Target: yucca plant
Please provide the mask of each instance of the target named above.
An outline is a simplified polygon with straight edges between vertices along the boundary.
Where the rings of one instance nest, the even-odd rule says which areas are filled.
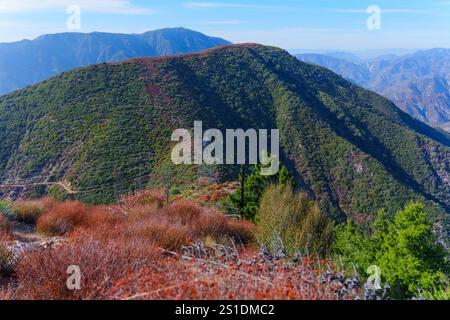
[[[8,221],[12,221],[14,218],[14,214],[13,210],[11,206],[8,202],[4,201],[0,201],[0,214],[2,214]]]

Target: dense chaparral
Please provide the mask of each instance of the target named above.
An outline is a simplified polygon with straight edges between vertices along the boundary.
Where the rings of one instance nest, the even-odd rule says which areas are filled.
[[[88,205],[75,201],[60,201],[50,198],[22,201],[12,203],[2,202],[2,212],[10,211],[13,217],[9,219],[0,213],[0,299],[70,300],[77,299],[164,300],[168,299],[191,300],[213,299],[226,300],[242,299],[247,300],[261,299],[322,300],[387,299],[394,293],[387,283],[379,290],[368,287],[364,270],[372,256],[360,248],[376,250],[375,245],[383,238],[389,238],[390,234],[380,235],[378,229],[374,229],[371,240],[356,231],[354,225],[336,229],[336,242],[331,242],[330,226],[318,212],[317,204],[307,200],[303,194],[295,195],[290,187],[280,185],[270,187],[263,195],[256,223],[227,216],[213,202],[201,203],[197,194],[194,198],[182,195],[171,196],[168,203],[163,190],[149,190],[123,197],[117,205]],[[423,255],[411,256],[432,278],[416,277],[410,275],[399,279],[399,284],[406,280],[412,295],[405,291],[401,297],[417,297],[433,299],[448,299],[448,286],[420,294],[414,288],[415,283],[437,285],[446,269],[444,260],[439,260],[439,252],[423,218],[422,206],[412,204],[396,216],[408,228],[393,230],[412,243],[422,241]],[[79,291],[68,287],[69,267],[78,267],[81,272]],[[274,209],[271,200],[278,196],[285,203],[278,216],[280,221],[275,224],[269,211]],[[268,235],[271,229],[281,233],[275,251]],[[385,261],[384,268],[395,270],[402,261]],[[230,186],[229,182],[225,186],[211,185],[210,192]],[[280,229],[287,221],[298,228]],[[374,223],[389,225],[388,219]],[[291,212],[295,217],[283,216],[284,212]],[[313,234],[314,238],[303,238],[306,233]],[[434,253],[434,261],[425,260]],[[333,255],[333,249],[341,255]],[[395,280],[394,272],[390,279]]]
[[[0,295],[2,299],[355,299],[359,293],[359,284],[350,285],[331,263],[312,254],[290,258],[273,256],[256,247],[253,237],[254,223],[227,218],[215,209],[201,206],[193,201],[183,199],[166,206],[162,204],[164,197],[157,191],[150,191],[123,198],[120,206],[89,206],[76,202],[58,202],[47,199],[17,202],[18,213],[33,207],[40,217],[35,217],[37,233],[45,236],[43,242],[19,246],[18,233],[11,233],[11,229],[3,226],[9,223],[2,218],[0,260],[3,264],[7,247],[13,252],[10,257],[11,269],[7,270],[2,263],[3,282]],[[66,288],[67,268],[71,265],[79,265],[83,275],[81,291],[71,291]]]

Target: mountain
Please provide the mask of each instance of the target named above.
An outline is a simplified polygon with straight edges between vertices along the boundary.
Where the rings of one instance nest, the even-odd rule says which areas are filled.
[[[367,82],[370,78],[370,71],[365,65],[361,65],[353,60],[349,60],[332,56],[325,55],[319,54],[302,54],[297,56],[300,60],[305,62],[312,63],[317,65],[322,66],[335,72],[338,74],[342,75],[347,79],[357,84],[363,84]]]
[[[450,49],[431,49],[400,57],[393,55],[386,55],[360,62],[348,58],[342,55],[338,58],[334,55],[307,54],[297,55],[300,60],[325,67],[341,75],[345,78],[370,90],[374,91],[386,97],[395,103],[398,107],[424,122],[436,127],[440,127],[450,132]]]
[[[0,43],[0,95],[37,83],[61,72],[76,68],[104,62],[116,62],[124,59],[138,57],[152,57],[196,52],[222,45],[231,44],[227,41],[219,38],[209,37],[201,33],[182,28],[164,29],[148,32],[138,35],[117,34],[96,32],[92,33],[65,33],[50,35],[45,35],[31,41],[27,40],[11,43]]]
[[[169,57],[133,59],[117,63],[99,64],[63,73],[46,81],[0,98],[0,183],[62,182],[77,192],[76,197],[87,202],[109,202],[139,184],[152,183],[152,174],[160,174],[171,153],[171,134],[175,128],[192,128],[195,120],[203,120],[203,128],[280,129],[282,161],[294,172],[298,185],[319,200],[323,209],[337,219],[354,215],[373,215],[379,208],[398,209],[412,199],[424,201],[435,213],[449,212],[450,200],[450,136],[426,125],[403,112],[387,99],[357,86],[326,69],[302,62],[281,49],[253,44],[245,44],[217,48],[196,54]],[[228,169],[236,173],[235,167],[219,166],[215,169],[225,179]],[[173,167],[179,177],[187,166]]]

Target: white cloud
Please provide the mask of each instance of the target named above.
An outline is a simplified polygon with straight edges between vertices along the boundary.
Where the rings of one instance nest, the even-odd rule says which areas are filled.
[[[138,14],[146,14],[153,13],[153,10],[145,8],[133,6],[130,1],[124,0],[48,0],[0,0],[0,14],[7,13],[23,13],[50,10],[63,10],[72,5],[77,5],[84,11],[102,13]]]

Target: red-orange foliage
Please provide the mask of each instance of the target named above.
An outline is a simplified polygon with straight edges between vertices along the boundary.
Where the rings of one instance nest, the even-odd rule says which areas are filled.
[[[26,253],[16,268],[18,287],[4,294],[4,298],[27,299],[101,299],[111,297],[109,292],[113,287],[113,283],[154,265],[164,262],[167,258],[161,254],[161,249],[178,250],[183,246],[206,237],[220,239],[229,237],[239,239],[239,243],[249,241],[252,236],[253,225],[249,223],[242,224],[237,221],[227,218],[214,209],[204,208],[191,201],[181,201],[159,209],[154,205],[138,205],[129,212],[137,211],[132,215],[125,216],[117,208],[104,206],[93,207],[76,202],[66,202],[56,204],[38,220],[38,230],[51,234],[65,234],[65,242],[53,248],[34,250]],[[81,267],[83,283],[81,291],[69,291],[66,286],[67,268],[72,265]]]
[[[0,299],[301,299],[335,299],[339,284],[322,275],[333,273],[332,267],[311,257],[306,258],[297,265],[281,260],[268,260],[255,255],[253,251],[253,224],[228,218],[215,209],[201,206],[193,201],[180,200],[164,207],[157,193],[142,192],[134,196],[124,198],[120,206],[89,206],[76,202],[66,202],[53,204],[39,219],[37,225],[39,231],[54,235],[65,235],[64,241],[50,248],[39,248],[24,252],[15,269],[16,285],[8,289],[0,289]],[[205,255],[181,257],[199,242],[209,243],[204,248],[215,248],[213,243],[229,243],[234,251],[237,244],[239,250],[229,259],[228,253],[224,256]],[[79,266],[82,274],[81,291],[70,291],[66,285],[68,277],[67,268],[73,265]],[[343,298],[352,298],[351,293]]]
[[[125,242],[123,238],[105,241],[96,239],[88,233],[80,233],[67,244],[54,249],[43,249],[30,252],[22,258],[16,269],[16,274],[18,281],[18,287],[9,294],[9,298],[16,299],[36,299],[40,300],[57,299],[100,299],[105,298],[105,290],[111,287],[113,282],[131,272],[136,272],[145,266],[149,262],[154,260],[157,252],[156,247],[150,243],[135,239],[127,239]],[[81,290],[70,291],[66,284],[68,277],[67,270],[70,265],[79,266],[82,274],[81,281]]]
[[[125,208],[126,210],[132,208],[136,207],[138,205],[155,205],[159,207],[163,206],[166,200],[165,194],[163,190],[144,190],[136,193],[132,195],[126,196],[121,198],[120,202],[121,206]]]
[[[210,201],[215,202],[217,202],[220,198],[220,197],[219,193],[215,192],[211,194]]]
[[[101,223],[102,219],[98,219],[98,224],[86,223],[82,230],[89,230],[96,238],[109,239],[117,239],[117,237],[123,237],[126,239],[138,238],[147,240],[157,244],[161,247],[169,249],[175,249],[194,240],[209,237],[219,240],[233,238],[238,242],[247,243],[252,240],[253,236],[252,232],[254,227],[253,223],[241,222],[227,218],[222,214],[214,209],[201,207],[193,201],[183,200],[169,205],[161,209],[150,205],[139,205],[128,210],[129,214],[127,218],[121,218],[117,220],[109,218],[114,222],[109,224]]]
[[[229,300],[239,299],[248,300],[260,299],[267,300],[287,299],[296,300],[329,300],[336,299],[338,290],[342,288],[341,284],[323,276],[327,272],[334,275],[333,270],[326,266],[319,267],[315,264],[304,264],[296,266],[289,264],[282,260],[274,261],[262,260],[255,258],[239,263],[223,264],[218,264],[211,261],[185,260],[172,256],[141,269],[136,273],[130,273],[121,279],[115,282],[106,295],[111,299],[161,300],[159,299],[202,300],[220,299]],[[356,292],[348,292],[343,295],[342,299],[354,299]]]
[[[70,201],[56,204],[53,206],[38,219],[37,224],[37,230],[41,233],[51,235],[64,235],[85,223],[89,209],[87,205],[77,202]]]
[[[210,196],[208,195],[202,195],[199,197],[199,201],[203,203],[209,202],[210,200]]]
[[[108,226],[118,223],[124,219],[118,211],[111,207],[102,206],[94,207],[88,206],[79,202],[69,201],[55,204],[38,219],[37,224],[37,230],[41,233],[51,235],[57,235],[61,236],[71,232],[79,227],[92,228],[99,225]]]

